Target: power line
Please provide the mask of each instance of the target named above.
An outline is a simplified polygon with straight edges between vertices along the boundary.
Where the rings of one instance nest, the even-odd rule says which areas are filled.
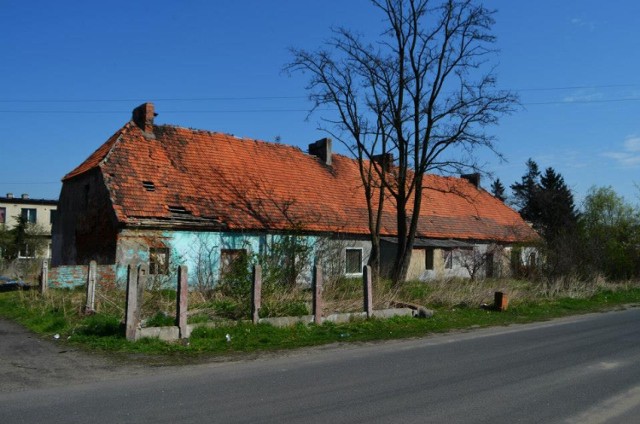
[[[5,185],[33,185],[54,184],[59,184],[62,182],[58,181],[54,181],[38,182],[6,182],[0,181],[0,184]]]
[[[577,100],[550,101],[546,102],[535,102],[521,103],[524,105],[545,105],[562,104],[566,105],[575,104],[604,103],[620,102],[633,101],[639,101],[640,97],[636,97],[634,98],[607,99]]]
[[[623,88],[640,87],[640,84],[611,84],[609,85],[601,85],[569,86],[552,87],[544,88],[546,87],[534,88],[526,88],[514,89],[514,91],[558,91],[565,90],[588,89],[616,88]]]
[[[83,99],[0,99],[0,103],[107,103],[128,102],[151,101],[182,101],[186,102],[195,101],[234,101],[257,100],[282,100],[305,99],[309,96],[304,96],[236,96],[204,97],[180,97],[158,98],[145,98]],[[519,88],[512,89],[510,90],[518,92],[535,91],[556,91],[586,89],[628,88],[640,87],[640,84],[628,83],[622,84],[592,85],[561,86],[551,87],[539,87]]]
[[[162,114],[182,114],[213,113],[282,113],[303,112],[307,113],[311,110],[308,108],[303,108],[299,109],[216,109],[194,110],[162,110]],[[562,105],[585,104],[615,103],[640,101],[640,97],[630,97],[628,98],[606,99],[565,100],[536,102],[522,102],[521,104],[525,106],[536,105]],[[33,114],[120,114],[127,113],[130,111],[118,110],[105,110],[101,111],[91,110],[24,110],[6,109],[0,111],[0,113]],[[314,110],[318,111],[328,111],[333,109],[326,108]]]
[[[309,112],[308,108],[304,109],[257,109],[235,110],[162,110],[163,114],[175,113],[173,114],[188,113],[192,114],[195,113],[267,113],[272,112],[276,113],[285,112]],[[67,110],[63,111],[47,110],[0,110],[0,113],[41,114],[39,113],[55,114],[121,114],[127,112],[122,110],[115,111],[111,110],[102,111],[82,110]],[[330,110],[328,109],[315,109],[318,110]]]
[[[302,99],[309,97],[307,96],[248,96],[244,97],[232,96],[227,97],[195,97],[191,98],[187,97],[181,98],[140,98],[118,99],[0,99],[0,103],[103,103],[124,102],[157,101],[227,101],[260,100],[279,100]]]

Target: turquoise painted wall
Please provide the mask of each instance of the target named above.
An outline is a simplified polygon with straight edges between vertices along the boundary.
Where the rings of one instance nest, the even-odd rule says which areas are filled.
[[[188,266],[189,285],[193,287],[205,284],[213,285],[217,282],[220,271],[221,251],[228,249],[245,249],[252,258],[256,255],[265,253],[272,244],[285,236],[280,235],[210,232],[180,231],[142,231],[126,230],[119,236],[117,258],[116,275],[119,282],[126,283],[126,277],[127,273],[126,264],[133,262],[149,263],[149,249],[150,245],[168,247],[170,251],[170,275],[166,277],[166,283],[174,287],[177,277],[176,270],[178,266],[184,265]],[[299,236],[310,248],[315,249],[319,236]],[[311,268],[304,270],[304,279],[310,281],[311,275]],[[312,251],[311,262],[315,254],[315,250]]]

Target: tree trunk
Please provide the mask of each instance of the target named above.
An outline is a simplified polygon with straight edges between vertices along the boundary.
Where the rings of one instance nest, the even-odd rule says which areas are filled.
[[[397,217],[397,246],[396,255],[391,274],[391,278],[394,285],[396,286],[402,283],[406,280],[406,275],[408,271],[411,250],[407,248],[407,239],[408,235],[407,228],[407,221],[406,210],[404,202],[398,202],[396,219]]]
[[[374,278],[378,278],[380,274],[380,242],[379,238],[374,237],[372,240],[372,244],[369,259],[367,264],[371,267],[372,273]]]

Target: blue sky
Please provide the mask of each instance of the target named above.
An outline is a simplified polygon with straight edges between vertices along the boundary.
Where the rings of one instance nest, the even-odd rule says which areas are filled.
[[[279,137],[282,142],[303,147],[326,135],[316,129],[319,114],[308,118],[304,75],[287,76],[281,69],[291,58],[288,47],[314,49],[330,36],[331,26],[344,26],[375,36],[382,17],[365,0],[177,1],[0,1],[0,195],[29,193],[32,198],[58,198],[61,179],[130,119],[131,109],[148,100],[156,103],[157,122],[197,128],[271,141]],[[490,155],[481,155],[489,170],[507,186],[520,179],[529,156],[543,168],[553,166],[574,191],[578,204],[591,185],[611,185],[631,203],[640,201],[640,147],[640,1],[544,0],[533,1],[487,0],[484,5],[498,10],[494,30],[500,52],[496,59],[499,87],[513,90],[521,96],[522,108],[490,130],[508,162],[500,163]]]

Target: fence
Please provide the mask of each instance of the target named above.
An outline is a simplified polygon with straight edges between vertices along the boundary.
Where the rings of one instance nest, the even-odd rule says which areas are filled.
[[[189,337],[194,326],[187,324],[188,298],[188,271],[186,266],[178,267],[176,287],[176,304],[175,325],[163,327],[142,327],[141,306],[149,272],[147,264],[129,264],[127,268],[125,315],[125,333],[128,340],[134,341],[144,337],[155,337],[165,340],[175,340]],[[340,313],[323,316],[323,278],[321,265],[317,263],[313,269],[312,306],[313,314],[305,316],[270,318],[259,318],[262,300],[262,270],[260,265],[254,265],[252,277],[251,308],[251,320],[254,324],[267,323],[277,326],[285,326],[300,322],[321,324],[325,321],[344,322],[356,317],[369,318],[374,317],[387,317],[401,315],[409,316],[414,315],[414,310],[409,307],[373,311],[372,275],[370,266],[364,266],[362,283],[363,297],[362,312],[350,313]],[[85,313],[95,313],[95,300],[97,284],[114,282],[115,266],[99,266],[92,260],[89,266],[58,267],[48,270],[47,263],[43,262],[40,289],[43,294],[49,286],[49,278],[58,278],[62,275],[71,276],[76,286],[83,279],[86,286],[86,302],[83,309]],[[54,283],[51,286],[61,286]]]

